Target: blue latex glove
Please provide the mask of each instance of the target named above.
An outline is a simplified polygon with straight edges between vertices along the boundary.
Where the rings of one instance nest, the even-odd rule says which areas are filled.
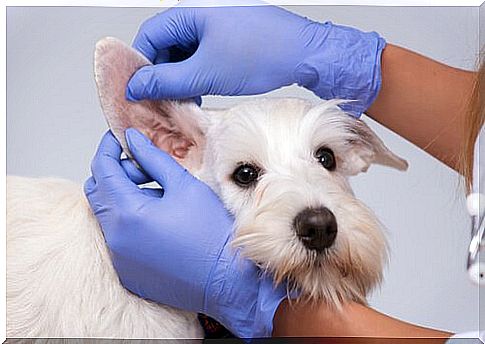
[[[127,98],[131,100],[173,98],[178,99],[196,97],[209,94],[216,95],[247,95],[258,94],[296,83],[309,89],[323,99],[352,99],[357,101],[341,106],[357,117],[367,109],[377,96],[381,82],[381,54],[386,42],[375,32],[365,33],[353,28],[335,25],[329,22],[317,23],[275,6],[252,6],[254,7],[173,8],[159,14],[143,23],[132,45],[153,62],[184,60],[174,63],[162,63],[142,68],[134,74],[127,87]]]
[[[271,336],[273,316],[280,302],[287,294],[283,285],[275,289],[271,278],[262,275],[253,263],[240,257],[239,252],[231,247],[230,242],[233,226],[233,219],[228,213],[219,199],[208,186],[194,177],[167,154],[151,144],[149,140],[133,128],[126,131],[127,142],[134,157],[146,173],[140,172],[130,160],[120,160],[121,147],[110,131],[103,137],[92,163],[92,176],[85,184],[85,192],[94,213],[99,221],[112,256],[113,263],[123,285],[135,294],[160,303],[187,310],[206,314],[218,320],[236,335],[243,338]],[[159,189],[141,189],[136,185],[153,180],[163,187],[163,192]]]

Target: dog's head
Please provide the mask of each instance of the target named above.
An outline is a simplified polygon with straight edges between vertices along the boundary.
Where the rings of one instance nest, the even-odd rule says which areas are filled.
[[[119,41],[109,38],[98,43],[96,50],[96,78],[103,108],[112,130],[128,154],[123,131],[130,126],[142,131],[157,145],[171,154],[192,172],[214,189],[236,220],[236,232],[233,244],[263,269],[273,274],[276,282],[286,281],[310,299],[322,299],[335,306],[349,300],[365,302],[365,295],[380,281],[387,256],[386,242],[381,225],[371,210],[353,196],[347,177],[366,171],[373,162],[403,170],[407,168],[407,163],[388,150],[381,141],[365,123],[346,114],[338,107],[339,101],[324,101],[317,105],[300,99],[261,99],[243,103],[228,109],[201,109],[189,101],[146,101],[132,103],[125,100],[126,83],[135,70],[150,62]]]

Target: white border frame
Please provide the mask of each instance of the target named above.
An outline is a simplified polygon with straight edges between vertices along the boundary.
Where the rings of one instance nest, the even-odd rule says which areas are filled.
[[[0,119],[0,138],[2,143],[0,147],[4,145],[3,152],[0,152],[0,178],[1,182],[0,187],[0,209],[3,209],[0,213],[0,227],[2,235],[0,240],[1,244],[0,253],[0,276],[3,276],[0,280],[0,338],[3,342],[6,337],[6,6],[0,6],[0,30],[2,30],[2,34],[0,38],[0,45],[4,47],[4,53],[0,55],[0,59],[2,67],[0,73],[2,80],[4,80],[0,86]]]
[[[195,6],[199,7],[210,6],[248,6],[261,5],[262,1],[252,0],[195,0],[191,1],[169,0],[69,0],[6,0],[6,6],[94,6],[117,7],[171,7],[175,5],[182,6]],[[266,2],[276,5],[350,5],[354,6],[358,5],[383,6],[455,6],[459,7],[468,6],[480,6],[485,0],[374,0],[370,1],[360,0],[343,0],[339,1],[323,0],[266,0]]]
[[[184,6],[208,6],[261,5],[261,1],[249,0],[215,0],[185,1],[181,3],[177,0],[60,0],[6,0],[0,8],[0,28],[1,32],[0,45],[5,47],[4,52],[0,58],[2,67],[0,74],[4,81],[0,87],[0,107],[2,111],[0,126],[0,138],[5,145],[0,155],[0,209],[1,232],[0,259],[0,273],[3,277],[0,281],[0,303],[0,339],[3,343],[6,338],[6,242],[5,234],[6,228],[6,115],[6,7],[13,6],[84,6],[117,7],[171,7],[175,5]],[[340,1],[318,0],[268,0],[269,3],[277,5],[333,5],[398,6],[452,6],[461,7],[468,6],[479,7],[485,0],[375,0],[371,1],[359,0],[344,0]]]

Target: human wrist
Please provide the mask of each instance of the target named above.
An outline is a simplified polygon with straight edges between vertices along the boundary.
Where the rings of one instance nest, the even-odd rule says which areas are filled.
[[[295,75],[296,83],[310,90],[322,99],[339,99],[354,100],[340,106],[354,116],[359,117],[373,103],[381,87],[381,54],[387,43],[377,32],[364,32],[354,28],[334,24],[330,22],[320,23],[313,22],[309,33],[312,37],[311,42],[305,49],[302,60],[295,69]]]

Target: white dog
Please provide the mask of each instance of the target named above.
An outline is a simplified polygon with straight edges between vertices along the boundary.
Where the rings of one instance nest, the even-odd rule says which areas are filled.
[[[236,237],[233,244],[263,269],[272,273],[277,283],[284,279],[311,300],[321,300],[338,307],[343,301],[352,300],[364,303],[367,293],[380,282],[387,256],[386,242],[381,225],[371,210],[354,197],[347,178],[367,169],[372,162],[404,170],[408,164],[390,152],[364,122],[350,117],[338,107],[339,101],[326,101],[316,105],[300,99],[260,99],[222,110],[200,109],[191,102],[147,101],[132,103],[125,101],[125,85],[134,71],[150,62],[119,41],[108,37],[97,44],[95,59],[96,79],[103,109],[113,132],[129,155],[123,133],[127,127],[135,127],[142,131],[159,147],[167,151],[214,190],[236,219]],[[9,177],[7,188],[7,336],[13,337],[199,338],[202,332],[195,315],[145,301],[125,290],[120,283],[113,267],[100,229],[90,210],[80,186],[64,180]]]

